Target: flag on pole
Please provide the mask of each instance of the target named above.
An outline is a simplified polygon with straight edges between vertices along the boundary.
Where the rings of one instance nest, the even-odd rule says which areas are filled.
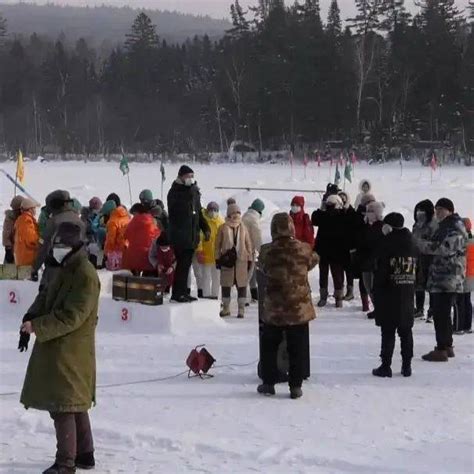
[[[304,158],[303,163],[306,168],[308,164],[308,158],[307,154],[304,154]]]
[[[321,156],[319,152],[317,155],[317,164],[319,168],[321,165]]]
[[[162,182],[165,182],[166,181],[165,168],[163,162],[161,162],[160,170],[161,174],[161,178]]]
[[[400,168],[400,177],[402,177],[403,173],[403,155],[401,151],[400,154],[400,162],[399,160]]]
[[[120,170],[124,176],[129,174],[130,169],[129,168],[129,164],[127,158],[123,155],[119,165]]]
[[[341,151],[339,159],[339,164],[342,168],[343,164],[343,155]]]
[[[21,183],[22,185],[24,182],[25,175],[24,164],[23,155],[21,151],[22,150],[19,150],[17,158],[17,162],[16,177],[17,181]]]
[[[351,161],[354,166],[357,162],[357,158],[356,155],[354,151],[352,151],[351,160]]]
[[[339,169],[339,163],[336,163],[336,168],[334,182],[337,185],[339,185],[341,180],[341,175]]]
[[[431,160],[430,165],[433,171],[437,171],[436,170],[438,166],[436,157],[434,153],[433,152]]]
[[[347,162],[344,171],[344,178],[347,180],[351,183],[352,183],[352,166],[350,162],[348,160]]]

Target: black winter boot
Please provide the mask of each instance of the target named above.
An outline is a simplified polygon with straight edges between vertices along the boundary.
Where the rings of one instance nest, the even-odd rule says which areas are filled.
[[[327,302],[328,294],[328,290],[323,288],[321,288],[320,291],[320,299],[317,305],[318,307],[322,307],[326,306]]]
[[[60,466],[56,463],[44,471],[43,472],[42,474],[72,474],[76,473],[76,469],[77,468],[73,467]]]
[[[345,294],[344,299],[346,301],[351,301],[354,299],[353,286],[347,286],[346,296]]]
[[[258,302],[259,297],[258,292],[258,288],[252,288],[250,289],[251,295],[252,303],[254,303]]]
[[[412,374],[411,364],[411,360],[407,360],[402,362],[401,374],[405,377],[410,377]]]
[[[80,469],[86,470],[90,470],[94,468],[95,466],[95,461],[94,454],[95,453],[91,452],[89,453],[85,453],[77,455],[76,460],[76,467]]]
[[[301,387],[290,387],[290,398],[293,399],[297,399],[302,397],[303,393]]]
[[[268,384],[262,384],[257,387],[257,391],[259,394],[268,395],[275,395],[275,389],[274,385]]]
[[[202,289],[198,289],[197,295],[199,299],[202,299],[203,297],[203,291]]]
[[[378,368],[374,369],[373,369],[372,373],[374,376],[381,377],[386,377],[391,378],[392,376],[392,371],[390,365],[385,364],[387,363],[382,363]]]

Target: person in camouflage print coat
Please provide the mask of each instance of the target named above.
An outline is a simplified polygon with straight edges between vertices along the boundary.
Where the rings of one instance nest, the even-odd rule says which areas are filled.
[[[433,317],[435,326],[437,345],[435,350],[423,356],[423,360],[434,361],[447,361],[449,357],[454,357],[453,344],[453,331],[451,319],[451,311],[456,295],[463,292],[466,267],[466,253],[467,233],[461,218],[454,211],[454,204],[448,198],[443,198],[437,201],[435,208],[436,217],[439,222],[438,228],[431,241],[420,241],[418,245],[422,253],[426,255],[432,255],[433,259],[429,269],[427,288],[431,295]]]
[[[302,394],[301,388],[303,379],[304,357],[304,339],[307,335],[308,323],[317,316],[312,302],[311,290],[308,279],[308,272],[316,266],[319,259],[308,244],[296,240],[294,224],[290,216],[286,213],[279,213],[274,216],[271,225],[272,243],[262,246],[259,259],[259,268],[265,275],[267,282],[264,296],[264,317],[265,327],[262,337],[262,354],[261,363],[263,384],[257,388],[260,394],[275,394],[274,386],[278,379],[277,356],[278,348],[284,334],[286,335],[289,360],[289,382],[291,398],[299,398]]]

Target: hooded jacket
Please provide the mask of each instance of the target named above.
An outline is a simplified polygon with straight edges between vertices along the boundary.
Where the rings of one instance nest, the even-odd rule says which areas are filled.
[[[311,289],[308,278],[308,272],[316,266],[319,260],[317,255],[308,244],[295,239],[295,231],[292,219],[285,212],[274,215],[271,226],[272,243],[262,246],[259,261],[259,271],[263,272],[267,282],[264,295],[264,322],[269,325],[280,326],[289,326],[305,324],[312,320],[317,316],[312,302]]]
[[[201,238],[199,246],[197,251],[201,253],[203,259],[202,263],[206,265],[214,265],[216,261],[215,249],[217,236],[219,228],[225,223],[223,217],[219,215],[215,218],[211,218],[207,210],[202,210],[203,216],[210,230],[210,237],[209,241],[205,241],[205,236],[201,232]]]
[[[39,238],[40,240],[38,225],[35,217],[28,212],[24,212],[15,222],[15,231],[14,248],[15,262],[17,266],[31,266],[35,261],[39,246]]]
[[[362,197],[366,194],[371,194],[372,192],[372,187],[371,182],[367,179],[363,179],[359,184],[359,193],[356,198],[354,205],[354,208],[357,210],[361,204]],[[362,189],[365,184],[367,184],[369,188],[368,191],[363,191]]]
[[[262,244],[262,234],[260,222],[261,220],[261,214],[257,211],[251,208],[249,208],[242,218],[242,222],[244,223],[249,233],[251,242],[253,247],[254,251],[258,253]]]
[[[314,234],[314,229],[309,216],[305,211],[305,200],[303,196],[295,196],[291,203],[292,207],[294,205],[301,207],[300,212],[296,213],[290,212],[290,215],[293,221],[295,229],[295,238],[300,241],[309,244],[313,248],[315,243]]]
[[[110,217],[106,225],[106,237],[104,249],[105,254],[108,254],[112,252],[124,252],[127,244],[127,240],[125,235],[127,227],[130,221],[129,215],[125,207],[119,206],[111,212]]]

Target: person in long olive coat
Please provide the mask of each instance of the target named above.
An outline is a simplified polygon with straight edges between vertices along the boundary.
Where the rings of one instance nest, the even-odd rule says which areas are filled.
[[[98,304],[100,284],[96,271],[89,261],[82,237],[82,228],[70,222],[60,223],[52,242],[52,255],[59,265],[57,274],[50,284],[42,288],[23,320],[20,334],[19,351],[28,349],[29,334],[35,333],[36,339],[29,362],[20,401],[27,409],[32,408],[49,412],[54,422],[57,440],[56,462],[44,474],[63,474],[75,472],[75,468],[91,468],[95,465],[93,443],[88,411],[95,402],[96,376],[95,345],[95,333],[98,316]]]

